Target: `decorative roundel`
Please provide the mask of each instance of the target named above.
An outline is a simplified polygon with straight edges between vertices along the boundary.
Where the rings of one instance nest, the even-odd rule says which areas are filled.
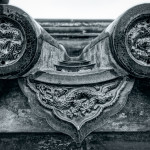
[[[150,17],[145,17],[141,19],[138,19],[128,27],[126,34],[126,46],[129,54],[135,62],[141,65],[146,66],[150,66]]]
[[[25,12],[20,9],[13,6],[7,5],[0,5],[0,78],[16,78],[22,75],[28,71],[35,63],[38,60],[40,52],[38,41],[37,33],[36,30],[36,26],[32,19]]]
[[[0,17],[0,67],[3,67],[11,65],[15,63],[20,59],[23,54],[25,50],[25,43],[26,39],[24,31],[20,25],[15,21],[7,17],[1,16]]]
[[[114,56],[114,57],[118,63],[119,64],[132,75],[138,77],[150,77],[150,4],[143,4],[134,7],[125,12],[117,21],[113,32],[110,38],[112,52]]]

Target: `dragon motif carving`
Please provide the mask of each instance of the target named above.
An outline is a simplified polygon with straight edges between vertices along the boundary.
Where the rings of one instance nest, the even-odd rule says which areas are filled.
[[[52,85],[50,85],[42,83],[33,83],[28,80],[28,84],[31,89],[35,92],[38,100],[42,106],[43,106],[49,109],[53,110],[54,114],[61,119],[70,122],[79,130],[84,123],[91,119],[96,117],[102,113],[104,109],[114,104],[117,100],[119,96],[119,94],[124,87],[125,86],[125,82],[119,79],[115,80],[110,83],[103,84],[99,84],[94,86],[72,87],[60,87]]]

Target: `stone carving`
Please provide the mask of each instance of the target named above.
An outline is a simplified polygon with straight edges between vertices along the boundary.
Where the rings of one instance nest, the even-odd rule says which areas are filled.
[[[109,32],[110,36],[109,35],[110,43],[110,49],[115,60],[119,65],[131,75],[140,78],[149,78],[150,72],[149,58],[150,54],[149,55],[150,41],[149,43],[150,37],[150,23],[149,25],[150,19],[150,10],[149,8],[150,4],[141,4],[143,5],[138,5],[130,9],[123,14],[106,29],[105,31]]]
[[[24,94],[28,97],[28,101],[34,113],[41,117],[46,119],[47,123],[51,126],[56,130],[62,132],[71,136],[77,143],[81,143],[84,138],[90,133],[96,129],[103,125],[104,122],[107,121],[107,118],[115,114],[123,108],[126,102],[128,95],[132,88],[134,83],[134,79],[127,77],[116,77],[115,79],[103,82],[92,84],[80,85],[66,85],[52,84],[43,80],[43,82],[39,81],[36,77],[35,79],[31,76],[19,79],[19,84]]]
[[[96,117],[102,113],[104,109],[113,105],[117,100],[121,91],[125,86],[125,84],[123,80],[117,79],[111,83],[102,85],[100,84],[94,86],[85,86],[76,88],[70,87],[61,87],[50,85],[39,83],[31,83],[28,79],[28,84],[31,89],[35,92],[38,100],[42,105],[43,106],[50,109],[54,111],[54,114],[58,116],[59,118],[72,123],[79,130],[84,123]]]
[[[150,19],[148,18],[141,21],[141,20],[137,22],[133,25],[132,26],[127,33],[127,34],[126,38],[128,47],[129,53],[136,62],[143,65],[147,65],[146,66],[150,64],[150,23]]]
[[[108,118],[114,115],[122,109],[126,103],[128,96],[131,91],[134,84],[134,76],[139,77],[149,77],[150,67],[149,69],[150,43],[150,32],[149,19],[137,18],[137,10],[139,9],[142,14],[145,9],[144,4],[141,9],[134,8],[128,11],[99,35],[88,43],[83,49],[80,49],[78,54],[71,54],[70,56],[64,45],[62,45],[66,38],[59,42],[52,37],[31,18],[24,12],[12,6],[0,6],[0,13],[2,13],[1,20],[7,19],[19,23],[14,25],[3,21],[0,24],[0,57],[1,65],[7,65],[5,66],[0,66],[0,77],[3,79],[20,77],[18,80],[20,87],[27,98],[32,111],[38,116],[42,118],[45,118],[48,124],[57,131],[63,132],[71,136],[77,143],[81,143],[86,136],[93,131],[101,127],[106,123]],[[145,10],[149,10],[148,6]],[[131,13],[134,16],[131,18]]]
[[[19,58],[22,52],[23,44],[23,36],[20,30],[14,27],[13,26],[12,24],[8,23],[1,23],[0,26],[0,63],[1,61],[0,65],[9,65],[9,64],[14,62],[15,61]]]
[[[1,32],[0,41],[0,73],[1,79],[16,78],[22,74],[24,74],[31,69],[32,66],[36,63],[40,53],[41,47],[40,43],[41,39],[38,37],[34,27],[34,23],[33,23],[31,18],[24,12],[20,9],[16,7],[8,5],[0,5],[0,34]]]

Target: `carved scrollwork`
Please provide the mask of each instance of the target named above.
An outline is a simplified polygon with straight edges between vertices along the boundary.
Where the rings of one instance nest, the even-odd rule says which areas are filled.
[[[75,54],[69,55],[68,50],[63,46],[64,38],[60,43],[47,33],[43,28],[39,27],[35,21],[28,15],[21,10],[12,6],[0,6],[0,13],[4,14],[0,18],[0,59],[1,63],[0,68],[0,77],[4,79],[8,77],[13,78],[23,76],[17,80],[23,92],[27,97],[32,110],[38,116],[46,119],[47,123],[57,131],[63,132],[69,135],[77,142],[81,142],[88,134],[104,125],[107,121],[108,118],[114,115],[122,109],[126,103],[128,96],[132,89],[134,82],[134,76],[139,77],[149,77],[150,71],[149,63],[150,65],[150,41],[150,34],[149,17],[150,15],[149,6],[142,5],[132,8],[126,12],[111,25],[82,49],[80,49],[78,55]],[[2,22],[3,18],[7,18],[11,22]],[[5,59],[5,65],[3,63]]]
[[[24,94],[28,97],[28,101],[33,111],[42,118],[46,118],[48,124],[58,131],[63,132],[69,135],[77,142],[82,142],[86,135],[87,135],[97,128],[104,124],[104,117],[107,122],[107,118],[115,114],[123,108],[126,102],[128,95],[132,88],[134,83],[134,79],[130,79],[129,77],[120,77],[113,80],[93,84],[85,85],[60,85],[37,81],[29,77],[25,78],[19,80],[19,84]],[[91,127],[87,128],[87,125]],[[86,133],[85,129],[86,127]]]
[[[126,79],[116,79],[116,80],[106,84],[98,84],[94,86],[73,87],[61,87],[55,86],[50,84],[50,85],[42,83],[30,82],[30,80],[28,80],[28,86],[36,93],[37,99],[43,107],[44,107],[53,111],[56,116],[65,121],[71,122],[78,130],[81,128],[84,123],[100,115],[103,111],[103,110],[117,102],[120,93],[125,87],[126,83]]]

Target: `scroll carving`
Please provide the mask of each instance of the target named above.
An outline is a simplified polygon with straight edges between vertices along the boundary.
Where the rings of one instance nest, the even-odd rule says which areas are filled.
[[[94,87],[89,86],[89,87],[85,86],[77,88],[69,87],[59,87],[51,85],[42,84],[42,83],[38,84],[34,83],[34,84],[28,81],[28,84],[31,89],[35,92],[38,100],[41,104],[43,106],[54,111],[55,115],[57,115],[59,118],[70,122],[79,130],[84,123],[91,119],[96,117],[102,113],[104,109],[113,105],[117,100],[121,91],[124,89],[126,82],[119,79],[115,80],[117,81],[112,81],[112,83],[102,85],[100,84],[93,86]]]
[[[87,135],[106,123],[108,118],[114,115],[123,109],[134,84],[135,77],[149,77],[150,73],[149,61],[150,53],[150,34],[149,15],[150,17],[149,5],[144,4],[132,8],[123,14],[120,18],[115,21],[98,36],[90,42],[80,51],[78,55],[70,55],[63,45],[50,35],[34,21],[31,17],[21,10],[12,6],[0,5],[0,21],[0,79],[10,79],[19,77],[18,81],[21,89],[27,98],[32,111],[38,116],[46,119],[47,123],[57,131],[66,133],[72,137],[77,143],[81,143]]]
[[[114,115],[118,112],[123,109],[134,84],[134,76],[140,77],[144,77],[149,75],[150,68],[149,67],[149,23],[148,16],[145,20],[146,15],[142,16],[145,6],[146,5],[143,5],[132,8],[115,21],[98,36],[89,43],[81,52],[78,56],[70,56],[62,45],[55,45],[55,48],[49,46],[44,48],[40,56],[39,62],[43,62],[38,64],[37,70],[33,70],[30,75],[19,80],[19,84],[22,90],[28,98],[32,110],[39,116],[46,119],[47,123],[56,130],[68,134],[78,143],[82,142],[85,137],[90,133],[106,123],[108,118]],[[141,8],[140,14],[137,18],[137,7]],[[131,17],[131,13],[133,14],[134,11],[133,20]],[[148,6],[146,10],[149,10]]]
[[[86,85],[78,86],[56,85],[49,83],[39,82],[35,80],[30,78],[19,79],[19,83],[22,90],[29,99],[29,103],[31,107],[37,115],[41,116],[46,119],[49,125],[55,123],[54,129],[58,131],[63,132],[63,126],[66,126],[65,133],[69,135],[78,143],[82,142],[86,135],[87,135],[101,125],[101,120],[115,114],[121,109],[123,108],[127,100],[128,95],[134,84],[134,79],[126,77],[121,78],[117,78],[108,82]],[[92,124],[90,128],[86,128],[88,124]],[[86,131],[84,134],[84,129],[85,127]],[[76,137],[75,135],[79,135]],[[58,125],[61,124],[62,126]]]

